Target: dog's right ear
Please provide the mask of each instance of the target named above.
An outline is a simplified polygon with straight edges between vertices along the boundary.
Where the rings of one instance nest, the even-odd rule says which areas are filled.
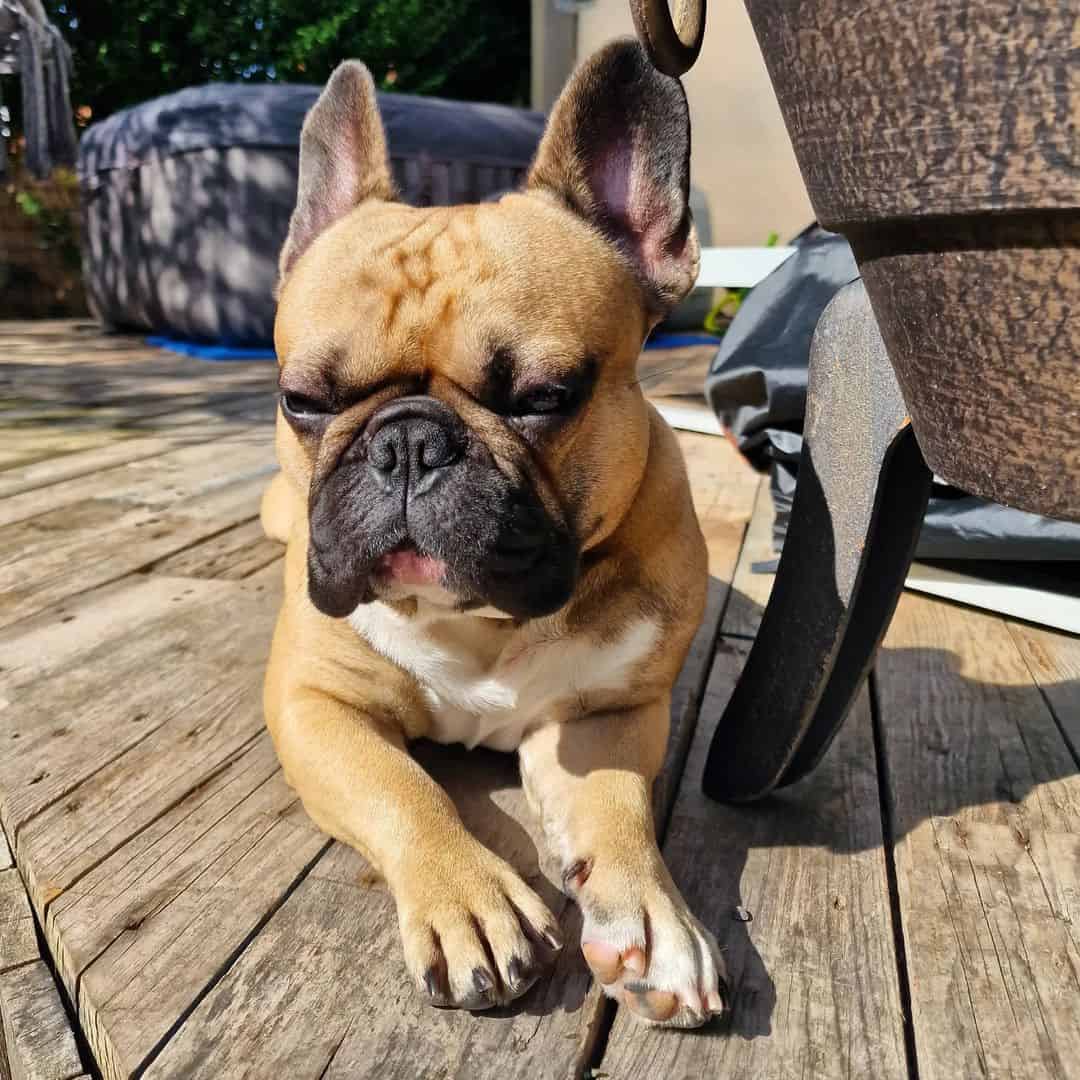
[[[373,80],[366,66],[354,59],[339,64],[303,124],[300,148],[298,197],[278,266],[282,279],[319,234],[359,204],[370,199],[391,200],[395,195],[384,132],[378,110]]]

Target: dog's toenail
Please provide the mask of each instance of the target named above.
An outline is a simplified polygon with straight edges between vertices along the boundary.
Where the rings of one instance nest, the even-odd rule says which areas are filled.
[[[560,936],[556,930],[549,928],[544,931],[542,936],[549,947],[556,951],[560,950],[564,947]]]
[[[482,995],[487,994],[494,986],[494,980],[490,973],[485,969],[481,967],[476,967],[473,972],[473,983],[477,992]]]
[[[510,986],[515,989],[522,983],[525,977],[524,965],[518,956],[513,956],[508,964],[507,973]]]
[[[433,967],[428,969],[424,975],[423,980],[426,991],[431,998],[438,998],[442,996],[441,983],[439,972],[437,968]]]

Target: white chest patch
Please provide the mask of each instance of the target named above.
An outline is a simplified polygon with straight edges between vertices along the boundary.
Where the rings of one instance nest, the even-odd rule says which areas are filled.
[[[429,607],[430,615],[405,616],[378,602],[361,606],[349,616],[349,622],[377,651],[412,674],[423,687],[434,721],[430,737],[438,742],[485,746],[502,751],[516,750],[526,732],[557,704],[591,691],[622,689],[636,668],[655,648],[659,632],[656,623],[642,620],[609,644],[599,644],[579,636],[525,643],[509,621],[465,615],[447,615]]]

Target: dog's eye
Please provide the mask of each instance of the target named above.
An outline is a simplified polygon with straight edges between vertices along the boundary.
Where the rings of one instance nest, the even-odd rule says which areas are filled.
[[[316,399],[300,394],[283,391],[281,395],[281,402],[283,410],[287,416],[300,420],[310,420],[325,417],[331,414],[332,410],[327,404]]]
[[[552,385],[538,388],[523,395],[516,403],[516,410],[519,415],[544,415],[555,414],[565,411],[573,402],[574,392],[568,387],[557,385]]]

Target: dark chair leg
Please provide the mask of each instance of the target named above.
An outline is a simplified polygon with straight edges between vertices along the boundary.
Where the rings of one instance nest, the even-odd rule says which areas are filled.
[[[750,801],[809,772],[829,747],[861,685],[893,613],[915,549],[932,479],[911,431],[908,415],[861,281],[841,289],[821,317],[812,344],[804,443],[791,519],[774,586],[754,644],[711,745],[702,783],[707,796],[724,801]]]

